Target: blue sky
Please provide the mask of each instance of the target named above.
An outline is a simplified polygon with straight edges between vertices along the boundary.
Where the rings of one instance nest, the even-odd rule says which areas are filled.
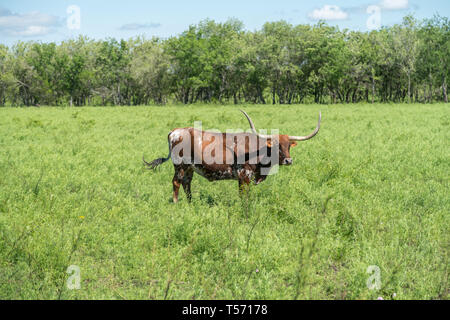
[[[432,17],[436,13],[445,16],[450,16],[450,0],[353,0],[342,1],[334,0],[279,0],[275,1],[237,0],[218,1],[206,0],[172,0],[158,1],[131,0],[125,1],[87,0],[41,0],[37,1],[13,0],[0,0],[0,43],[10,45],[19,40],[59,41],[76,37],[81,34],[98,39],[109,37],[124,38],[140,35],[166,37],[179,34],[189,26],[207,18],[219,21],[224,21],[232,17],[243,21],[248,30],[258,29],[267,21],[285,20],[293,24],[315,24],[319,18],[325,20],[330,24],[345,28],[364,31],[368,30],[367,20],[376,12],[380,13],[378,21],[383,25],[390,25],[401,22],[403,16],[411,12],[419,19]],[[67,12],[70,5],[75,5],[80,11],[80,20],[74,19],[74,11]],[[72,29],[68,28],[66,20],[72,16]],[[366,12],[369,6],[375,6],[370,15]],[[79,30],[76,22],[80,21]]]

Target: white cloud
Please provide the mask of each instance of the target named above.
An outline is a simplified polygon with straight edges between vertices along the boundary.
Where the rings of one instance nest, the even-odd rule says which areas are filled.
[[[382,0],[381,5],[382,8],[388,10],[396,10],[407,9],[409,6],[409,1],[407,0]]]
[[[158,28],[162,25],[159,23],[153,23],[143,24],[135,23],[131,23],[129,24],[121,25],[120,30],[130,31],[132,30],[147,29]]]
[[[29,26],[24,30],[14,32],[15,35],[28,37],[31,36],[36,36],[45,35],[49,33],[50,33],[50,29],[48,27],[40,26]]]
[[[36,11],[23,14],[12,13],[10,10],[0,8],[0,34],[4,34],[10,36],[22,36],[26,37],[46,35],[50,33],[55,32],[57,27],[61,25],[61,20],[57,17]]]
[[[344,11],[338,6],[334,5],[324,5],[322,8],[313,10],[308,16],[310,19],[317,20],[344,20],[348,18],[348,14]]]

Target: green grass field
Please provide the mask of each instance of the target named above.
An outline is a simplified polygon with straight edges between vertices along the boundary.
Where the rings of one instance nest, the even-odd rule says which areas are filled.
[[[437,299],[449,299],[448,269],[449,237],[450,108],[443,104],[430,105],[268,106],[202,106],[87,108],[0,108],[0,299],[378,299]],[[196,174],[193,181],[193,200],[190,205],[181,189],[179,204],[171,203],[173,167],[169,161],[154,172],[142,169],[142,154],[148,160],[167,155],[167,134],[175,127],[192,126],[194,121],[202,120],[204,129],[248,128],[248,123],[238,108],[246,109],[258,128],[279,128],[281,134],[308,134],[315,127],[319,109],[323,116],[322,127],[318,136],[290,150],[295,163],[250,190],[249,200],[239,198],[237,181],[222,181],[211,183]],[[80,290],[69,290],[66,285],[69,265],[80,266]],[[381,289],[369,290],[367,268],[374,264],[381,269]]]

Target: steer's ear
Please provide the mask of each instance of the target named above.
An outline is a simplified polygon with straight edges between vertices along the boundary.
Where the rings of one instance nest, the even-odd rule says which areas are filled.
[[[267,145],[267,147],[271,148],[272,146],[272,140],[270,139],[268,139],[266,143]]]
[[[297,146],[297,142],[295,141],[290,141],[290,147],[294,147]]]

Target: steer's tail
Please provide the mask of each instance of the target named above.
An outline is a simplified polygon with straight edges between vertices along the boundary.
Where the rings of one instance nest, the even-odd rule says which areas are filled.
[[[150,163],[145,160],[143,155],[143,160],[144,164],[148,169],[152,170],[159,166],[160,165],[168,161],[171,157],[171,146],[170,141],[168,138],[169,152],[169,153],[167,157],[165,158],[160,158],[156,159],[151,162]]]

